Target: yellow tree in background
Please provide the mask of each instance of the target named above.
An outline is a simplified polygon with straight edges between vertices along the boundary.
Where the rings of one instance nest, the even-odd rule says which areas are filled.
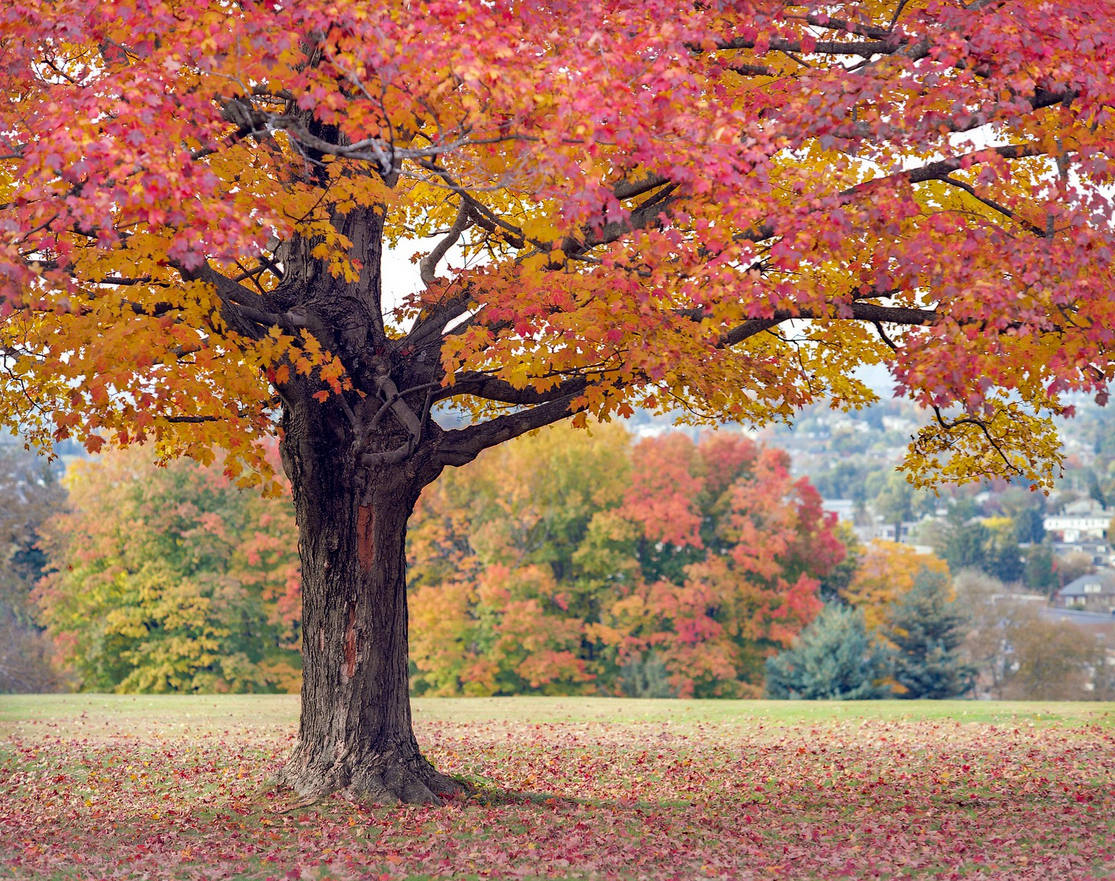
[[[950,570],[946,562],[933,554],[920,552],[911,546],[883,540],[875,540],[863,546],[858,567],[843,597],[849,604],[862,609],[869,629],[875,632],[884,623],[889,605],[907,593],[912,588],[919,573],[923,570],[947,577]]]

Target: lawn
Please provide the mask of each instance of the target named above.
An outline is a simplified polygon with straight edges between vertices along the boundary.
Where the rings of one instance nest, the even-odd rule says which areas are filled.
[[[261,785],[294,740],[296,697],[147,697],[83,695],[55,697],[0,697],[0,879],[266,879],[545,878],[748,879],[847,878],[1094,879],[1115,877],[1115,704],[1025,704],[958,702],[819,703],[636,701],[555,698],[418,700],[414,711],[420,740],[437,766],[472,783],[472,794],[441,808],[368,808],[335,798],[304,810]]]

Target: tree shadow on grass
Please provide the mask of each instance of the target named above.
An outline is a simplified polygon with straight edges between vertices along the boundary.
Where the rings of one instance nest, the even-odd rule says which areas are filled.
[[[463,799],[480,806],[496,808],[501,807],[535,805],[541,807],[570,807],[592,805],[600,800],[578,799],[550,792],[520,791],[506,789],[486,782],[456,778],[465,788]]]
[[[483,807],[535,806],[549,808],[568,808],[585,807],[614,810],[643,810],[659,808],[689,806],[690,802],[682,800],[667,801],[636,800],[625,798],[584,798],[565,795],[558,793],[506,789],[484,778],[456,776],[452,779],[464,787],[465,792],[460,798]]]

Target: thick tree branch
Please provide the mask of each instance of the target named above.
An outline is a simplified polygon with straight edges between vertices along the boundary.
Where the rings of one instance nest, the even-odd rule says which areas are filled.
[[[545,243],[527,238],[522,229],[506,221],[481,201],[465,187],[458,183],[448,171],[430,160],[423,160],[417,164],[441,180],[446,187],[458,195],[472,210],[474,221],[481,227],[491,232],[502,231],[508,243],[517,248],[523,248],[528,241],[538,247],[543,247]]]
[[[613,193],[618,200],[624,200],[635,198],[669,183],[669,179],[658,175],[651,175],[632,182],[626,179],[617,182],[613,188]]]
[[[472,295],[467,285],[462,288],[460,293],[447,297],[429,309],[425,314],[421,315],[403,341],[399,344],[398,348],[415,350],[425,348],[436,341],[440,346],[440,335],[449,323],[468,312],[472,304]]]
[[[262,339],[271,327],[278,327],[295,334],[304,329],[312,333],[323,346],[332,349],[336,348],[333,331],[319,317],[306,308],[297,306],[283,311],[267,297],[255,292],[214,269],[207,262],[192,270],[179,269],[185,279],[206,281],[215,288],[222,303],[222,316],[228,324],[240,333],[253,339]]]
[[[805,16],[788,15],[788,19],[805,20],[810,26],[866,37],[872,40],[884,41],[891,37],[893,25],[885,28],[851,21],[822,16],[815,13],[811,13]]]
[[[629,215],[621,220],[610,222],[596,229],[586,229],[581,238],[567,237],[559,245],[560,250],[569,258],[577,259],[597,247],[613,243],[629,233],[657,224],[660,218],[678,199],[675,194],[678,188],[678,184],[666,183],[661,189],[631,211]]]
[[[884,39],[873,39],[858,41],[818,41],[809,54],[852,56],[871,58],[877,55],[892,55],[908,42],[908,37],[900,40]],[[769,50],[789,53],[802,53],[806,51],[801,41],[775,37],[769,40]],[[720,50],[754,49],[758,44],[756,40],[741,37],[717,43],[714,48]]]
[[[848,310],[846,315],[821,314],[811,310],[779,310],[769,317],[751,319],[725,332],[717,343],[717,348],[724,349],[738,344],[783,322],[793,320],[852,320],[913,326],[921,326],[933,323],[938,317],[937,312],[906,307],[895,307],[866,302],[853,302],[849,304],[841,304],[839,308]]]
[[[467,394],[496,402],[520,406],[533,406],[559,399],[574,397],[584,392],[588,384],[587,379],[580,377],[573,377],[565,380],[548,390],[540,391],[533,388],[519,388],[503,380],[497,379],[480,372],[473,372],[457,375],[453,385],[443,387],[433,394],[434,403],[461,394]]]
[[[432,286],[436,279],[436,267],[446,254],[457,242],[468,228],[473,225],[471,206],[468,201],[462,198],[456,219],[446,234],[431,251],[419,261],[420,276],[424,284],[428,287]]]
[[[436,460],[443,466],[460,466],[468,463],[484,450],[564,419],[575,412],[572,405],[575,395],[571,395],[519,412],[497,417],[491,420],[464,428],[442,432],[435,453]]]
[[[271,326],[288,327],[271,303],[259,294],[217,271],[207,261],[192,269],[178,268],[184,280],[194,280],[206,282],[214,288],[222,304],[222,315],[228,324],[239,332],[254,339],[260,339],[267,334],[264,329]]]

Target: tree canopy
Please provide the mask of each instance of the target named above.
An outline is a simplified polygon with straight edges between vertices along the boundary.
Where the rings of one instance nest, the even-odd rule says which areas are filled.
[[[888,363],[902,392],[943,413],[912,445],[911,474],[993,472],[1048,479],[1057,449],[1047,416],[1062,413],[1068,389],[1107,395],[1110,325],[1112,94],[1112,10],[1107,2],[842,2],[833,4],[628,2],[524,4],[439,0],[419,4],[30,1],[0,15],[0,280],[8,376],[0,388],[3,417],[40,438],[76,436],[91,447],[154,437],[163,451],[209,457],[215,444],[230,448],[229,468],[265,467],[259,440],[274,431],[277,394],[328,397],[361,420],[359,393],[392,397],[400,435],[373,454],[399,460],[421,441],[427,407],[451,400],[478,416],[507,416],[444,438],[441,457],[456,462],[509,435],[574,411],[601,416],[682,405],[693,418],[772,419],[824,394],[853,406],[873,396],[848,370],[860,363]],[[385,241],[439,236],[420,262],[423,289],[397,305],[381,299],[378,232],[362,220],[369,210],[382,220]],[[320,294],[337,279],[349,285],[341,305]],[[461,249],[450,272],[443,265],[451,245]],[[410,387],[392,371],[405,359]]]

